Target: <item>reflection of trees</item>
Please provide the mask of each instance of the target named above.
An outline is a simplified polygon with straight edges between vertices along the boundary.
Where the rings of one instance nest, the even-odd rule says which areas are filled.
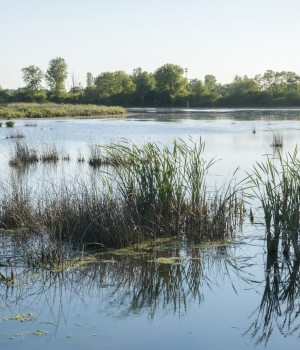
[[[100,307],[104,312],[117,313],[120,317],[145,311],[152,319],[157,311],[165,310],[180,315],[188,311],[189,305],[193,302],[201,303],[205,297],[205,293],[224,283],[224,279],[229,279],[234,289],[233,277],[237,276],[247,282],[249,277],[244,269],[249,266],[245,258],[233,258],[234,248],[227,246],[219,246],[205,250],[194,247],[177,248],[152,252],[138,252],[133,254],[119,255],[115,253],[100,254],[99,260],[67,270],[56,272],[44,269],[31,270],[27,267],[22,270],[16,268],[16,274],[23,272],[21,280],[15,279],[14,285],[10,284],[0,283],[2,304],[16,305],[20,302],[26,305],[33,304],[47,306],[57,322],[65,317],[63,309],[69,307],[68,303],[80,300],[82,303],[93,298],[100,301]],[[163,258],[167,260],[176,259],[174,264],[158,262]]]
[[[255,340],[257,344],[262,343],[267,344],[273,333],[277,329],[283,336],[300,335],[300,302],[299,298],[300,294],[300,274],[299,270],[300,262],[296,260],[295,261],[287,260],[282,263],[268,257],[266,265],[266,271],[265,286],[261,302],[258,308],[253,312],[251,316],[254,320],[245,334],[250,334]]]

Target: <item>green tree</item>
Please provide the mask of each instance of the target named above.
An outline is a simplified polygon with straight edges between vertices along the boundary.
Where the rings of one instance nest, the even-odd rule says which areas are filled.
[[[65,90],[65,81],[67,77],[67,65],[64,59],[60,57],[53,59],[49,62],[49,66],[45,77],[48,84],[52,93],[57,96],[61,95]]]
[[[118,71],[114,72],[105,72],[96,77],[95,82],[96,87],[98,95],[100,99],[104,99],[107,103],[111,103],[111,97],[122,94],[122,95],[126,95],[130,94],[134,92],[136,87],[132,80],[130,76],[123,71]]]
[[[187,90],[186,91],[187,83],[187,79],[183,77],[184,72],[183,68],[178,65],[170,64],[166,64],[158,68],[154,73],[154,77],[156,82],[156,86],[158,90],[163,91],[167,91],[170,96],[172,95],[175,96],[181,94],[186,94]]]
[[[142,105],[142,106],[146,104],[150,105],[152,104],[152,100],[153,94],[155,87],[155,80],[153,75],[145,71],[144,70],[143,72],[141,68],[138,68],[134,69],[131,77],[136,87],[135,96],[135,103],[138,105]]]
[[[257,75],[255,78],[257,82],[261,89],[270,93],[275,97],[282,97],[289,94],[293,93],[297,93],[299,91],[300,83],[300,76],[293,72],[285,71],[280,72],[276,72],[272,70],[268,70],[262,75]]]
[[[241,95],[245,94],[256,93],[260,91],[260,87],[256,80],[248,77],[247,75],[243,76],[244,77],[236,75],[232,83],[228,85],[228,89],[230,94]]]
[[[39,67],[32,65],[29,66],[24,68],[22,68],[22,77],[26,85],[26,89],[28,92],[31,98],[34,100],[38,92],[41,88],[42,78],[43,80],[44,75],[42,71]]]
[[[95,80],[91,72],[88,72],[86,78],[86,86],[89,87],[94,85],[95,84]]]

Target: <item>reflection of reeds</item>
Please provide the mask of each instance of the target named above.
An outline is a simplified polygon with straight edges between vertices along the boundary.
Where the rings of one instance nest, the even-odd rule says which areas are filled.
[[[25,138],[25,137],[24,133],[20,132],[13,132],[6,136],[7,139],[18,139]]]
[[[267,256],[265,288],[262,295],[262,299],[260,304],[250,317],[254,319],[250,326],[245,333],[250,335],[255,341],[256,345],[261,344],[267,345],[274,332],[278,329],[283,336],[295,336],[298,332],[298,338],[300,328],[299,317],[299,303],[298,298],[300,291],[300,287],[299,280],[300,276],[299,265],[299,260],[295,261],[287,260],[281,264],[271,256]]]
[[[146,311],[151,319],[159,311],[169,312],[181,315],[186,312],[195,301],[199,303],[203,301],[207,290],[212,291],[215,286],[226,283],[226,279],[235,288],[236,280],[247,282],[250,277],[245,270],[250,265],[245,263],[243,258],[231,258],[234,254],[234,247],[222,245],[203,250],[193,247],[186,248],[183,244],[173,241],[171,247],[160,245],[157,250],[142,253],[134,250],[126,250],[110,252],[93,256],[84,256],[80,258],[70,259],[61,264],[53,260],[53,264],[49,263],[46,256],[42,264],[42,252],[53,251],[53,244],[46,239],[44,241],[39,237],[35,237],[35,245],[29,235],[14,235],[7,241],[5,246],[0,247],[0,255],[5,256],[10,256],[12,251],[23,263],[15,272],[16,277],[22,273],[22,278],[16,278],[16,287],[7,293],[0,293],[0,299],[7,297],[6,303],[19,305],[20,300],[30,301],[29,297],[47,297],[46,292],[50,290],[52,297],[47,299],[57,302],[61,297],[64,304],[70,298],[65,298],[64,293],[69,293],[89,296],[93,293],[102,293],[104,309],[109,305],[116,305],[118,315],[130,315]],[[182,260],[182,264],[165,264],[156,261],[171,260],[176,258]],[[66,249],[61,244],[60,249],[62,255],[66,256]],[[52,315],[57,316],[52,309]],[[56,296],[55,291],[59,291]],[[51,307],[51,303],[46,303]]]

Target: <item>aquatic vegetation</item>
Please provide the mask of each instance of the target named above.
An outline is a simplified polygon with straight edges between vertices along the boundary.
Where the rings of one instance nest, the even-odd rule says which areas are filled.
[[[1,318],[1,320],[6,321],[13,320],[23,322],[33,321],[36,317],[34,314],[30,313],[26,313],[22,314],[21,313],[13,316],[9,316],[7,317]]]
[[[204,143],[200,140],[196,142],[174,141],[172,148],[154,143],[148,143],[142,146],[134,145],[125,142],[95,148],[96,152],[100,152],[106,163],[115,164],[112,175],[104,171],[102,182],[88,186],[84,183],[78,183],[73,186],[67,183],[50,187],[37,198],[24,201],[27,212],[27,217],[18,212],[19,200],[26,191],[21,187],[12,189],[13,196],[2,196],[12,200],[11,206],[6,203],[0,213],[0,221],[9,228],[18,228],[18,223],[22,223],[21,227],[33,227],[32,221],[36,220],[38,230],[43,227],[57,239],[72,241],[75,245],[88,247],[92,242],[102,249],[123,247],[162,237],[179,237],[197,242],[212,239],[222,239],[233,236],[243,219],[243,197],[240,188],[234,184],[234,179],[220,190],[207,189],[206,178],[208,170],[213,165],[213,160],[207,161],[203,159]],[[50,152],[43,151],[41,158],[42,162],[46,153],[51,155],[45,159],[58,161],[58,152],[50,148]],[[7,219],[12,217],[23,218],[20,222]]]
[[[275,148],[282,148],[283,146],[283,135],[281,133],[277,132],[273,132],[272,137],[272,142],[271,146]]]
[[[59,153],[55,145],[53,143],[52,145],[44,144],[42,148],[42,151],[40,156],[40,160],[44,163],[57,163],[59,160]]]
[[[37,123],[26,122],[24,126],[29,127],[37,127]]]
[[[13,126],[14,128],[15,122],[13,121],[9,121],[5,122],[6,127],[12,128]]]
[[[14,143],[13,149],[11,152],[11,157],[9,163],[10,165],[15,166],[22,166],[38,162],[39,158],[38,160],[37,150],[33,148],[30,148],[24,141],[18,140]]]
[[[299,260],[300,254],[298,239],[299,235],[300,209],[300,179],[299,175],[300,169],[300,162],[298,156],[297,147],[293,154],[288,154],[284,160],[279,152],[278,160],[271,159],[268,155],[266,160],[255,164],[253,173],[249,175],[249,179],[252,184],[252,189],[256,198],[259,199],[264,215],[264,222],[266,229],[267,245],[268,253],[277,255],[279,248],[279,242],[282,242],[283,251],[285,255],[289,255],[290,248],[292,247],[294,253]]]
[[[13,132],[15,133],[11,133],[5,137],[8,139],[18,139],[25,138],[25,137],[24,133],[20,132]]]
[[[125,108],[119,107],[109,106],[70,104],[62,104],[46,103],[42,104],[34,103],[12,103],[4,106],[0,106],[0,117],[7,118],[41,118],[64,117],[70,117],[83,116],[87,117],[104,116],[106,117],[112,115],[126,115],[127,112]],[[11,123],[14,125],[14,121],[6,122]]]
[[[47,331],[38,329],[39,330],[34,331],[32,334],[37,336],[49,334],[48,333]]]

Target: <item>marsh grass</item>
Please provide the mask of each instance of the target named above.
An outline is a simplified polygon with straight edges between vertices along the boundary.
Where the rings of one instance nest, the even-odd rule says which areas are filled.
[[[22,140],[17,140],[14,144],[13,148],[11,152],[11,156],[9,161],[9,165],[18,167],[26,165],[35,163],[39,161],[37,150],[29,146]]]
[[[9,121],[5,122],[6,127],[7,127],[11,128],[15,126],[15,122],[13,121]]]
[[[54,185],[32,202],[37,204],[31,210],[36,213],[35,220],[57,239],[70,241],[77,246],[84,246],[89,243],[94,243],[104,247],[122,247],[161,237],[179,237],[196,242],[231,237],[239,227],[243,214],[243,199],[239,188],[232,181],[222,190],[208,189],[206,183],[207,172],[214,162],[213,160],[206,161],[203,157],[204,144],[201,140],[197,142],[178,140],[170,148],[154,142],[139,146],[125,142],[107,145],[101,150],[108,159],[118,160],[118,166],[110,173],[106,171],[99,174],[99,182],[88,185],[84,182],[75,184],[63,183],[58,187]],[[18,206],[12,206],[13,210],[18,213]],[[7,226],[6,220],[2,219]]]
[[[283,146],[283,135],[279,132],[273,132],[272,135],[272,142],[271,146],[275,148],[282,148]]]
[[[137,154],[136,149],[137,151],[137,145],[130,145],[127,141],[123,141],[123,142],[115,144],[102,145],[98,145],[94,144],[90,145],[90,152],[89,165],[95,168],[103,166],[125,166],[132,165],[134,158]],[[140,157],[138,161],[143,161]]]
[[[22,132],[13,132],[6,136],[7,139],[20,139],[25,138],[25,134]]]
[[[7,118],[41,118],[64,117],[73,117],[80,116],[91,117],[95,116],[124,115],[127,113],[126,109],[119,107],[113,107],[93,105],[72,105],[62,104],[46,103],[42,104],[34,103],[12,103],[4,106],[0,106],[0,117]]]
[[[27,127],[37,127],[37,123],[33,123],[27,122],[27,124],[26,122],[24,126]]]
[[[279,249],[279,243],[282,242],[282,250],[285,255],[289,255],[291,247],[298,260],[300,257],[299,246],[300,200],[300,164],[298,156],[298,150],[296,147],[294,152],[288,154],[284,160],[279,152],[279,158],[274,160],[268,156],[266,160],[256,164],[252,173],[249,177],[255,197],[259,199],[264,213],[264,222],[266,229],[267,247],[268,253],[277,256]]]
[[[55,145],[55,144],[50,145],[48,144],[44,144],[42,147],[42,152],[40,156],[40,160],[44,163],[56,163],[59,161],[60,157],[59,158],[59,153]]]

